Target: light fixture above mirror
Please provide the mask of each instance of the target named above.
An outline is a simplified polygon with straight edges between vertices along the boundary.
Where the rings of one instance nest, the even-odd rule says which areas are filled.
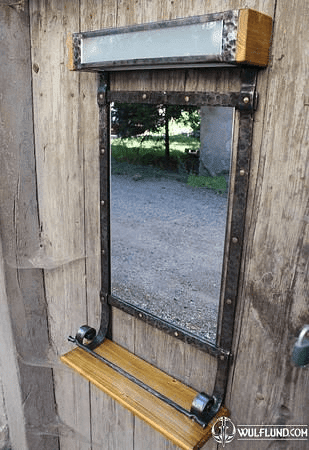
[[[133,26],[76,33],[72,35],[70,66],[72,70],[104,71],[161,68],[236,66],[240,64],[246,64],[264,67],[268,64],[269,51],[272,29],[272,18],[264,14],[251,9],[239,9],[226,12],[160,22],[154,22]]]

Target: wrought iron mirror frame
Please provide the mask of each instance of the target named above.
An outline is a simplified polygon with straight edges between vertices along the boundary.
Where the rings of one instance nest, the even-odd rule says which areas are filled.
[[[217,369],[212,396],[202,393],[198,395],[197,401],[205,402],[207,413],[201,424],[205,426],[218,411],[224,401],[230,364],[232,359],[231,351],[243,248],[246,208],[249,180],[250,160],[253,131],[253,117],[257,104],[256,82],[258,69],[244,68],[242,74],[242,86],[240,92],[219,93],[215,92],[152,92],[140,91],[132,92],[110,91],[109,73],[100,74],[97,98],[99,109],[99,143],[100,165],[100,219],[101,241],[101,322],[98,332],[87,325],[80,326],[75,338],[70,336],[69,340],[97,358],[103,360],[94,350],[107,337],[111,338],[111,306],[115,307],[167,333],[208,353],[217,358]],[[200,106],[204,105],[233,107],[239,111],[238,125],[238,137],[236,155],[236,165],[233,180],[232,197],[229,193],[226,236],[222,282],[217,328],[217,338],[215,344],[199,337],[127,302],[111,295],[111,253],[110,230],[110,180],[111,176],[110,125],[110,104],[115,101],[122,102],[183,105],[184,104]]]
[[[101,235],[101,262],[102,282],[101,289],[102,317],[100,331],[90,346],[94,347],[105,338],[109,325],[109,307],[114,306],[160,329],[173,336],[197,347],[220,359],[230,357],[232,341],[234,318],[236,308],[243,242],[248,185],[253,124],[253,114],[255,109],[257,96],[255,90],[257,69],[243,69],[242,91],[223,94],[212,92],[153,92],[139,91],[135,92],[121,91],[110,91],[108,73],[99,76],[98,102],[99,108],[99,138],[100,160],[100,213]],[[223,106],[236,108],[239,112],[239,125],[235,176],[234,180],[232,204],[229,203],[228,211],[231,207],[231,221],[228,235],[230,240],[225,247],[225,255],[227,262],[223,283],[225,292],[221,294],[221,299],[218,317],[221,317],[221,323],[217,325],[217,338],[215,344],[199,337],[123,300],[114,297],[111,293],[111,255],[110,232],[110,102],[135,103],[193,105]]]

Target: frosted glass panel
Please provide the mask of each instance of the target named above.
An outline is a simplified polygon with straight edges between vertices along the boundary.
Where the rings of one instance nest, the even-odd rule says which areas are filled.
[[[223,21],[212,22],[163,28],[152,30],[148,30],[98,36],[83,38],[81,45],[81,63],[91,63],[139,59],[145,59],[173,57],[198,56],[209,55],[220,55],[222,46],[222,35]]]

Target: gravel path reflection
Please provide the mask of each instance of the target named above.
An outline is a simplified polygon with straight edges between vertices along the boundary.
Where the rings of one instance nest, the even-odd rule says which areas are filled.
[[[221,268],[224,246],[227,199],[225,195],[220,195],[206,188],[194,188],[171,178],[134,179],[130,176],[120,175],[112,175],[112,290],[113,294],[199,336],[215,341],[217,316],[221,281]]]

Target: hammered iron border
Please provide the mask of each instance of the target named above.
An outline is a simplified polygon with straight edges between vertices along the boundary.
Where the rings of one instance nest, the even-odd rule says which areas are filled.
[[[101,79],[98,96],[98,101],[100,113],[100,162],[101,181],[100,185],[101,199],[101,253],[102,271],[102,309],[108,309],[108,304],[114,306],[155,327],[214,356],[219,357],[224,360],[231,354],[234,318],[235,314],[242,252],[249,173],[250,156],[253,126],[253,113],[254,95],[249,93],[250,98],[242,91],[225,94],[213,93],[147,92],[143,91],[135,92],[108,91],[105,76],[101,75]],[[110,207],[109,203],[110,189],[110,137],[106,130],[110,130],[110,124],[109,113],[110,101],[138,103],[142,102],[154,104],[163,103],[196,105],[227,106],[239,109],[239,135],[237,149],[236,171],[233,198],[232,211],[232,217],[230,227],[230,240],[226,249],[227,255],[226,279],[224,295],[220,307],[222,311],[220,331],[215,344],[167,322],[142,309],[111,295],[110,236]],[[256,71],[250,71],[251,78],[254,78]],[[243,70],[248,75],[248,70]],[[108,317],[107,312],[103,317]]]

